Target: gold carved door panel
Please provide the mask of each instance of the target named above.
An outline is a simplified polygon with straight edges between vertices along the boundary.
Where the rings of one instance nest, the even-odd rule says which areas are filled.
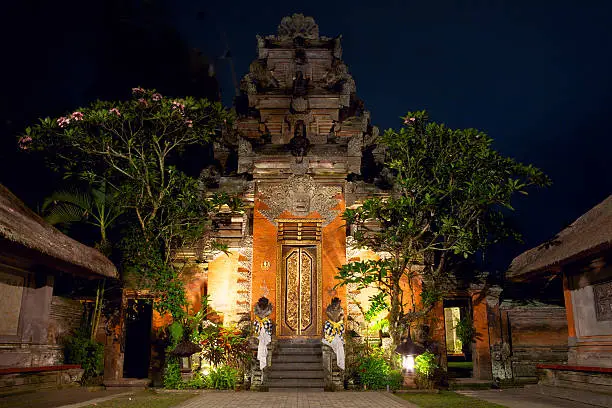
[[[318,300],[319,296],[317,250],[317,246],[282,246],[281,286],[281,311],[280,336],[316,336],[318,331],[319,313]]]

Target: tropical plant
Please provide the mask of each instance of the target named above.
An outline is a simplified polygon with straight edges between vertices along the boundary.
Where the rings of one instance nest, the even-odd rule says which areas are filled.
[[[179,280],[180,268],[173,260],[174,249],[188,245],[201,238],[206,230],[211,228],[210,213],[216,211],[225,196],[210,200],[206,199],[197,180],[183,173],[175,164],[180,162],[181,153],[191,146],[210,144],[232,118],[219,103],[188,97],[182,99],[165,97],[154,90],[133,87],[132,98],[125,101],[98,101],[58,118],[44,118],[38,124],[27,128],[19,140],[19,146],[25,150],[43,151],[49,167],[62,173],[66,177],[75,177],[116,192],[119,207],[125,210],[119,244],[121,253],[121,266],[124,276],[132,276],[131,283],[142,289],[148,289],[161,299],[154,304],[158,312],[171,312],[174,318],[184,317],[186,304],[183,286]]]
[[[203,327],[196,339],[202,347],[201,356],[215,367],[223,365],[230,366],[241,370],[251,358],[251,354],[247,335],[241,331],[233,327],[224,327],[209,321],[204,321],[202,325]]]
[[[79,364],[84,371],[81,382],[86,385],[92,378],[100,376],[103,372],[104,368],[104,345],[93,340],[87,326],[83,325],[71,335],[64,340],[64,362],[67,364]]]
[[[388,383],[388,376],[390,371],[390,367],[383,355],[383,351],[380,349],[373,349],[371,354],[361,357],[358,369],[361,384],[362,384],[368,389],[372,390],[385,388]]]
[[[461,342],[464,347],[469,347],[471,343],[475,340],[476,334],[476,330],[471,319],[469,317],[465,316],[456,323],[455,329],[457,336]]]
[[[81,191],[77,189],[60,190],[55,192],[50,196],[46,198],[43,204],[42,209],[46,221],[53,225],[60,224],[70,224],[76,222],[83,222],[94,226],[99,230],[100,238],[100,242],[96,245],[107,257],[110,253],[110,244],[108,238],[108,231],[123,211],[118,202],[116,192],[110,191],[106,183],[85,191]]]
[[[343,265],[336,276],[341,285],[356,284],[358,288],[375,287],[379,292],[370,299],[372,309],[389,309],[390,334],[396,345],[411,324],[424,317],[439,298],[441,282],[460,261],[507,237],[519,237],[505,221],[507,211],[512,210],[511,200],[518,194],[525,194],[528,187],[549,185],[549,179],[539,170],[530,165],[524,165],[495,151],[492,147],[492,140],[484,132],[473,129],[451,129],[442,124],[431,122],[425,111],[407,113],[401,130],[388,129],[378,141],[385,153],[384,169],[381,173],[392,187],[387,197],[367,198],[359,208],[347,208],[342,215],[352,228],[355,245],[390,254],[383,259],[354,262]],[[401,282],[406,282],[408,289],[405,294]]]
[[[206,378],[206,384],[208,388],[219,389],[235,389],[238,379],[239,375],[239,371],[235,368],[228,365],[221,365],[210,370]]]
[[[436,356],[428,351],[418,356],[415,359],[415,374],[416,372],[415,382],[418,388],[430,389],[435,386],[435,382],[434,377],[439,366],[438,367]]]

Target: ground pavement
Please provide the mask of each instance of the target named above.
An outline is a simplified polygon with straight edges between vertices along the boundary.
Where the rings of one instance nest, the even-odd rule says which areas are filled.
[[[464,390],[456,392],[464,395],[494,403],[510,408],[593,408],[596,406],[573,401],[538,394],[536,389],[532,387],[525,388],[513,388],[497,390]]]
[[[321,407],[340,408],[416,408],[418,407],[391,394],[384,392],[236,392],[211,392],[206,392],[177,406],[177,408],[203,408],[207,407],[222,408],[315,408]]]

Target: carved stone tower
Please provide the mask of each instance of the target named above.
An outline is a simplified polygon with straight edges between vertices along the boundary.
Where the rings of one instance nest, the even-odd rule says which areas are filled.
[[[250,186],[244,192],[245,201],[253,203],[252,226],[252,256],[250,304],[263,296],[269,297],[275,304],[276,335],[291,337],[320,337],[325,316],[324,309],[335,295],[345,300],[344,288],[334,290],[336,269],[346,262],[346,229],[340,215],[347,205],[347,193],[354,200],[354,184],[347,181],[349,174],[361,174],[362,150],[371,143],[377,131],[370,123],[370,115],[356,94],[355,82],[341,58],[342,52],[340,38],[320,37],[318,27],[313,18],[296,14],[282,19],[277,34],[264,37],[257,36],[257,56],[241,83],[242,96],[236,102],[238,117],[234,131],[226,135],[223,145],[216,146],[215,154],[227,174],[234,171]],[[221,186],[236,185],[236,177],[222,177]]]

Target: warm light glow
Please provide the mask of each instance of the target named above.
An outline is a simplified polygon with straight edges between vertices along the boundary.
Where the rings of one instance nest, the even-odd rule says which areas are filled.
[[[403,355],[402,358],[402,365],[405,370],[410,372],[414,371],[415,362],[414,360],[414,356],[412,355]]]

